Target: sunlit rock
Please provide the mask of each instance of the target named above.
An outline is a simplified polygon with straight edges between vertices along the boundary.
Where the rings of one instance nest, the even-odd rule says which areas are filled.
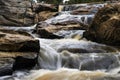
[[[0,51],[20,51],[24,52],[22,51],[31,52],[38,52],[39,50],[39,42],[40,41],[36,40],[27,33],[26,32],[22,32],[18,31],[17,33],[17,31],[2,29],[0,29]]]
[[[45,38],[51,38],[49,39],[58,38],[63,38],[63,36],[59,36],[58,34],[58,36],[55,34],[53,33],[55,33],[62,30],[78,30],[82,28],[80,25],[81,24],[76,23],[70,24],[60,24],[52,25],[45,22],[41,22],[40,24],[39,22],[36,28],[36,31],[38,35],[39,33],[40,37]]]
[[[0,28],[0,76],[11,75],[13,71],[18,70],[18,67],[20,67],[20,69],[27,69],[30,68],[30,69],[34,67],[35,66],[37,62],[38,61],[35,61],[37,57],[36,56],[40,49],[39,40],[34,39],[32,36],[29,36],[31,35],[25,32],[20,31],[16,31]],[[18,64],[17,65],[17,66],[14,65]],[[34,63],[35,65],[33,65]],[[28,66],[25,66],[26,65]],[[22,68],[21,67],[22,65]]]
[[[120,34],[120,4],[118,3],[119,4],[108,5],[105,7],[99,10],[94,19],[91,26],[90,26],[89,30],[85,32],[84,36],[88,39],[94,41],[107,44],[111,45],[115,45],[119,46],[120,44],[120,35],[117,34]]]

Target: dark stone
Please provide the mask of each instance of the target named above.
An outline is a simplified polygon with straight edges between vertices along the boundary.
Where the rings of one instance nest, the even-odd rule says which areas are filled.
[[[43,38],[53,39],[57,39],[64,38],[62,36],[58,36],[52,33],[51,33],[44,29],[41,29],[41,30],[36,33],[39,34],[41,38]]]
[[[13,71],[17,70],[21,70],[28,69],[29,70],[33,68],[34,66],[35,68],[35,66],[38,62],[38,54],[37,57],[36,57],[33,59],[25,58],[21,56],[16,57],[15,60],[14,64],[13,65],[13,69],[12,67]]]
[[[0,68],[0,76],[12,75],[13,72],[12,67],[5,66],[7,67]]]

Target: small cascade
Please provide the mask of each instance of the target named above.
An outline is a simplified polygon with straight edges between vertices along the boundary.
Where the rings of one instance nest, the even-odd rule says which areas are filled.
[[[49,69],[54,70],[60,68],[61,68],[61,58],[59,54],[59,53],[56,52],[53,48],[48,45],[44,44],[46,43],[41,42],[40,45],[41,45],[40,50],[40,54],[38,58],[39,64],[42,69]]]
[[[62,63],[63,67],[70,68],[78,69],[84,71],[82,70],[87,70],[91,71],[98,70],[105,71],[109,72],[110,70],[120,66],[118,62],[117,63],[117,58],[113,56],[115,55],[113,53],[109,53],[109,56],[108,53],[98,53],[100,54],[95,53],[83,54],[77,54],[71,53],[67,51],[65,51],[61,53],[62,59]]]
[[[94,14],[88,15],[72,15],[68,12],[64,12],[66,13],[63,13],[55,17],[49,19],[44,22],[47,22],[49,24],[55,24],[69,21],[73,21],[78,23],[89,24],[91,23],[93,18],[94,18]]]
[[[30,26],[26,27],[26,26],[21,27],[9,26],[1,26],[2,28],[10,30],[18,31],[22,31],[29,32],[35,29],[35,28],[37,24]]]
[[[5,29],[17,31],[25,32],[32,36],[32,37],[36,38],[37,35],[32,33],[35,29],[37,25],[36,23],[35,25],[34,25],[27,27],[26,26],[20,27],[8,26],[0,26],[4,29]]]
[[[118,52],[118,55],[114,55],[116,58],[119,65],[120,65],[120,54]]]
[[[95,58],[96,58],[100,57],[98,56],[97,55],[93,53],[93,54],[90,55],[90,56],[92,60],[94,65],[93,66],[93,70],[95,70]]]
[[[63,5],[63,10],[61,11],[71,11],[76,10],[80,8],[88,9],[92,7],[97,8],[101,8],[105,6],[107,4],[105,3],[103,4],[79,4],[67,5]]]
[[[41,48],[39,62],[43,69],[57,69],[62,67],[73,68],[83,70],[91,70],[106,69],[110,69],[120,65],[117,62],[118,59],[113,55],[116,54],[117,49],[107,46],[91,42],[87,41],[71,39],[52,40],[46,39],[40,39],[41,43]],[[107,53],[105,52],[108,52],[107,49],[111,52]]]
[[[67,30],[62,30],[60,31],[59,31],[53,34],[55,34],[61,36],[62,36],[66,39],[71,39],[69,38],[76,39],[81,39],[83,36],[83,32],[86,30],[73,30],[65,31]]]

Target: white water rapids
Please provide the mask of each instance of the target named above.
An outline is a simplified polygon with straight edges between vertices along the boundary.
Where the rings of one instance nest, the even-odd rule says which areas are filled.
[[[78,37],[82,37],[84,31],[82,30],[77,30],[63,31],[63,30],[55,34],[65,35],[65,38],[63,39],[46,39],[35,37],[37,36],[31,33],[31,32],[35,27],[37,25],[35,25],[31,27],[7,27],[5,28],[16,30],[26,31],[34,37],[40,41],[40,53],[38,59],[40,69],[36,70],[26,71],[17,71],[12,75],[11,75],[0,77],[0,80],[119,80],[120,78],[120,52],[117,48],[110,46],[89,41],[85,40],[87,39],[81,38],[79,41]],[[61,12],[60,15],[57,16],[53,18],[44,21],[50,24],[55,24],[59,22],[70,21],[77,21],[81,23],[88,24],[90,19],[88,18],[93,18],[94,16],[94,14],[86,15],[72,15],[68,12]],[[84,17],[84,20],[81,19]],[[98,6],[96,5],[96,7],[100,7]],[[77,37],[72,37],[75,36]]]

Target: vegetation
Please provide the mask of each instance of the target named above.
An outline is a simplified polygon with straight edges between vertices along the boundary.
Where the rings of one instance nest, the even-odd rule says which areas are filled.
[[[100,2],[105,0],[71,0],[68,2],[65,3],[68,4],[74,4],[81,3],[94,2]],[[64,0],[37,0],[41,2],[44,1],[45,3],[56,4],[62,4],[62,1]]]

